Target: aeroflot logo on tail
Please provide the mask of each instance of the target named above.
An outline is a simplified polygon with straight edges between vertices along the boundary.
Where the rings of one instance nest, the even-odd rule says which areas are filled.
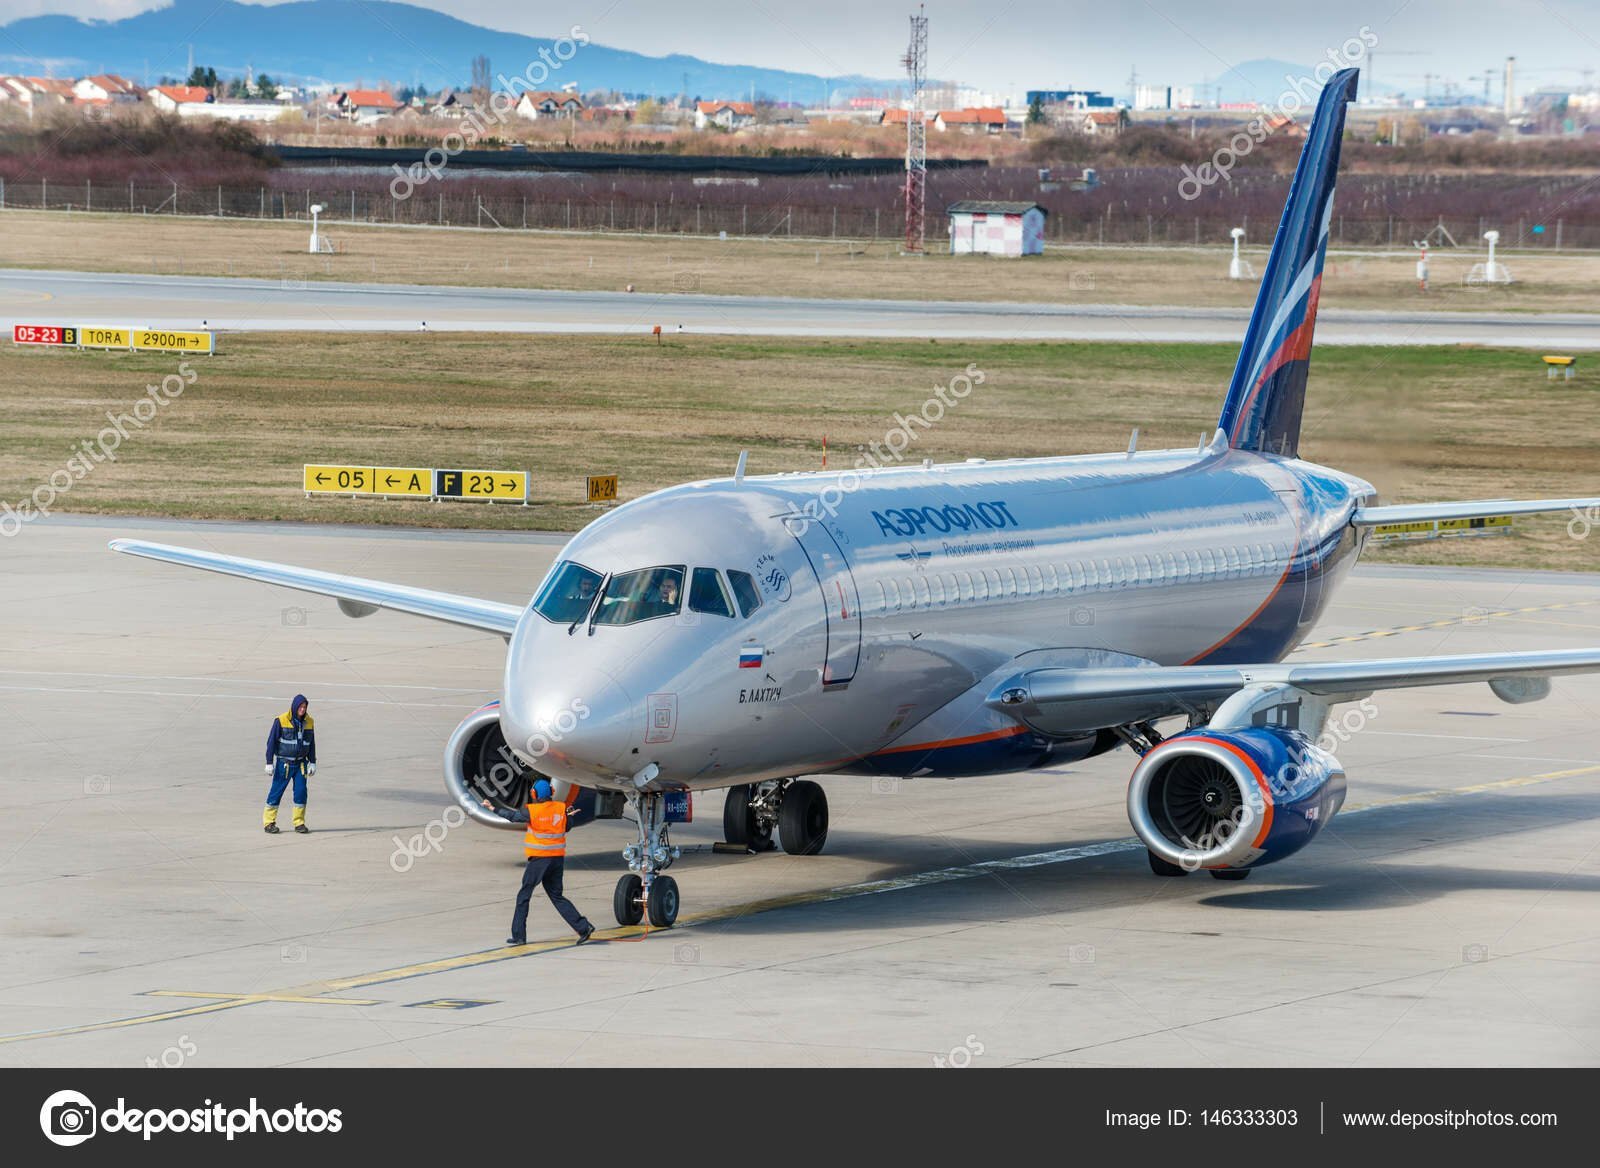
[[[1020,526],[1004,501],[992,501],[973,504],[898,508],[872,512],[873,517],[884,535],[897,536],[922,535],[929,531],[941,533],[1015,528]]]

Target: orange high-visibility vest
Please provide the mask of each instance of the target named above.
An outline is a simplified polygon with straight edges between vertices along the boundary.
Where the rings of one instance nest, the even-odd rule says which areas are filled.
[[[567,804],[552,800],[527,804],[528,822],[524,840],[525,855],[529,858],[565,856],[566,847],[566,820]]]

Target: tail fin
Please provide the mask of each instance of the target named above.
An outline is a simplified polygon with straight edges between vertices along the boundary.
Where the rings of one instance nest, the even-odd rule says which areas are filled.
[[[1347,102],[1354,100],[1359,70],[1347,68],[1333,75],[1322,91],[1304,144],[1219,423],[1232,447],[1291,455],[1297,454],[1307,378]]]

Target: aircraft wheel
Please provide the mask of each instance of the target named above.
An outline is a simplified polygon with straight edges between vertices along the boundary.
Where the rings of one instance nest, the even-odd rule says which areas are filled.
[[[1189,875],[1189,870],[1184,868],[1180,865],[1170,863],[1153,852],[1147,852],[1150,869],[1156,875],[1162,877],[1183,877]]]
[[[642,920],[644,913],[642,901],[642,881],[639,875],[631,873],[620,877],[614,892],[614,914],[618,923],[624,926],[637,925]]]
[[[1250,875],[1251,869],[1213,869],[1209,871],[1214,879],[1229,881],[1243,881]]]
[[[791,783],[784,793],[779,811],[779,835],[784,851],[793,855],[814,855],[822,850],[828,832],[829,816],[825,791],[816,783],[805,779]]]
[[[770,840],[772,828],[761,823],[755,812],[753,801],[756,788],[751,784],[729,787],[725,800],[723,814],[723,831],[725,840],[730,843],[763,850]]]
[[[676,921],[680,905],[680,897],[676,881],[669,876],[657,875],[652,883],[648,899],[648,912],[650,924],[657,928],[670,928]]]

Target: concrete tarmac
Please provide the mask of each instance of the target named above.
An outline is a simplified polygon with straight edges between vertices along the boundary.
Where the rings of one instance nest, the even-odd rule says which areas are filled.
[[[1241,342],[1249,310],[1233,308],[931,301],[841,300],[664,293],[591,292],[64,272],[0,269],[0,329],[17,323],[246,331],[411,331],[428,330],[574,334],[647,334],[653,327],[702,334],[1146,342]],[[1318,314],[1318,345],[1503,345],[1568,351],[1600,349],[1600,315],[1558,313],[1391,312],[1325,309]]]
[[[833,826],[822,856],[719,857],[720,796],[702,796],[677,840],[684,918],[670,933],[612,929],[609,905],[630,827],[606,822],[574,831],[567,890],[612,939],[578,948],[546,902],[535,900],[526,950],[502,949],[522,861],[517,834],[446,824],[439,755],[451,728],[497,688],[504,654],[499,639],[387,612],[353,622],[327,600],[110,554],[107,539],[133,536],[523,602],[558,549],[552,537],[56,518],[5,541],[9,612],[0,642],[0,708],[10,735],[0,782],[0,1065],[896,1065],[1596,1065],[1600,1048],[1600,678],[1561,679],[1545,703],[1504,706],[1483,685],[1378,694],[1371,715],[1343,722],[1351,804],[1307,850],[1240,883],[1152,877],[1124,817],[1127,751],[1041,773],[950,782],[826,778]],[[1299,659],[1585,646],[1600,640],[1600,576],[1378,568],[1359,570]],[[310,694],[322,756],[310,799],[311,836],[261,833],[262,753],[268,723],[298,690]]]

